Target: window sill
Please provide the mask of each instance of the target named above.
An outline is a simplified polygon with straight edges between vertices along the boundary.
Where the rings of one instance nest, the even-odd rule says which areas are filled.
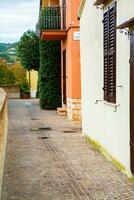
[[[107,105],[114,108],[114,112],[117,112],[118,111],[118,107],[120,107],[120,104],[116,104],[108,102],[104,100],[96,100],[95,104],[99,104],[97,103],[101,102],[105,105]]]
[[[116,106],[116,103],[111,103],[107,101],[103,100],[102,102],[106,105],[108,105],[114,107]]]
[[[110,106],[114,108],[114,112],[117,112],[119,107],[120,107],[120,104],[112,103],[108,102],[103,100],[103,103],[106,105]]]

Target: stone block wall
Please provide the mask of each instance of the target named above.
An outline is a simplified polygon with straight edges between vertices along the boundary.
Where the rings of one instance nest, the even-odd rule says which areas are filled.
[[[5,152],[6,147],[7,135],[8,120],[7,109],[7,95],[5,91],[1,88],[0,89],[0,200],[1,198],[1,190],[2,186],[3,172],[4,168]]]
[[[68,118],[72,120],[73,121],[77,121],[81,122],[82,115],[81,112],[81,99],[77,99],[67,98],[67,112]]]
[[[3,85],[1,86],[0,87],[1,87],[6,91],[7,95],[8,98],[13,99],[19,99],[20,97],[20,87],[17,85]]]

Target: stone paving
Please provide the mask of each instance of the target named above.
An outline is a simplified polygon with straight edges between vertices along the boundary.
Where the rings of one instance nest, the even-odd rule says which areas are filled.
[[[70,121],[63,117],[59,117],[55,111],[43,111],[39,109],[38,100],[9,100],[9,120],[10,118],[8,141],[6,157],[6,164],[4,176],[3,187],[2,200],[88,200],[134,200],[134,183],[130,182],[126,176],[116,169],[111,163],[107,161],[85,141],[81,134],[81,130],[79,126],[74,124]]]

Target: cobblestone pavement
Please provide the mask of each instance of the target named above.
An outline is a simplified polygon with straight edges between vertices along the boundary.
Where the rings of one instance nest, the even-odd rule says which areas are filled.
[[[84,139],[81,135],[79,126],[74,124],[65,118],[59,117],[55,111],[43,111],[39,109],[38,102],[37,100],[9,100],[9,118],[10,118],[7,150],[6,159],[6,166],[4,176],[2,200],[88,200],[112,200],[116,199],[123,200],[134,200],[134,184],[130,182],[126,176],[118,171],[111,163],[107,161],[93,149],[91,145],[86,143]]]

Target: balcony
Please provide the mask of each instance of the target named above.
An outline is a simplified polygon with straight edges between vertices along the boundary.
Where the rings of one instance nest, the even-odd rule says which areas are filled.
[[[41,9],[40,18],[40,22],[39,20],[41,35],[41,39],[50,40],[63,40],[66,36],[66,28],[65,23],[66,25],[65,7],[61,7],[57,6],[58,7],[44,7]]]

